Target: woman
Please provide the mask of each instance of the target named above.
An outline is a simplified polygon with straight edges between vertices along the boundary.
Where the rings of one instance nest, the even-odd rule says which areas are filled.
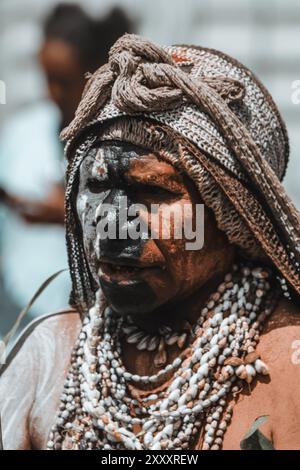
[[[177,46],[163,49],[134,35],[124,35],[111,49],[108,62],[91,77],[73,121],[62,135],[68,142],[66,153],[68,161],[66,199],[67,241],[73,289],[70,301],[75,310],[46,318],[19,342],[3,372],[0,388],[4,448],[92,449],[238,449],[245,433],[260,415],[269,415],[261,429],[270,445],[278,449],[299,448],[300,406],[296,398],[299,392],[298,367],[292,355],[294,342],[299,336],[299,216],[281,186],[288,158],[288,143],[285,127],[269,94],[248,69],[220,52],[197,47]],[[204,215],[199,220],[204,232],[204,244],[197,250],[187,249],[191,237],[183,230],[183,238],[176,235],[187,221],[194,227],[197,222],[197,207],[204,203]]]

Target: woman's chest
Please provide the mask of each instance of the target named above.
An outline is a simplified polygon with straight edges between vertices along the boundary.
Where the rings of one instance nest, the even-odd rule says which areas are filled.
[[[270,384],[258,383],[250,393],[245,391],[234,401],[232,419],[225,431],[223,436],[219,436],[220,443],[222,442],[221,448],[224,450],[239,450],[241,441],[249,430],[257,418],[261,416],[270,416],[260,429],[267,438],[271,441],[272,403],[270,389]],[[57,377],[56,383],[53,383],[47,395],[37,401],[38,405],[33,408],[30,426],[30,438],[34,449],[46,449],[47,443],[52,425],[53,425],[60,406],[60,397],[63,389],[64,377]],[[196,448],[201,445],[199,438]],[[200,431],[201,436],[203,430]]]

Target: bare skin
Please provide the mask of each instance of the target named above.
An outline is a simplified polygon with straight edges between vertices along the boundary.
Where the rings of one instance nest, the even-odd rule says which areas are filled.
[[[270,377],[265,379],[258,379],[249,387],[249,391],[244,390],[239,397],[234,407],[232,422],[225,435],[223,449],[239,449],[239,443],[241,439],[250,428],[256,418],[263,415],[269,415],[268,420],[259,428],[272,443],[276,450],[300,450],[300,355],[300,308],[285,300],[281,300],[269,321],[266,325],[257,350],[270,369]]]

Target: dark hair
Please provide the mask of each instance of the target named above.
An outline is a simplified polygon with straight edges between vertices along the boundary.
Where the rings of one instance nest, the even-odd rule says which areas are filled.
[[[126,32],[131,33],[134,29],[134,23],[127,15],[124,10],[118,7],[113,8],[105,17],[98,19],[92,19],[79,5],[61,3],[56,6],[47,18],[44,25],[44,33],[45,39],[59,39],[68,43],[75,48],[80,60],[86,67],[88,71],[92,72],[107,61],[107,55],[110,48],[116,40]]]

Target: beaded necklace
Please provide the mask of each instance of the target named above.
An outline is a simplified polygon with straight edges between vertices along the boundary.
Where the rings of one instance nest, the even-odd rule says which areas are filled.
[[[100,291],[97,292],[95,305],[88,312],[71,356],[71,365],[65,382],[58,414],[49,436],[47,449],[129,449],[133,450],[192,449],[201,429],[204,433],[201,449],[221,450],[224,434],[231,419],[233,406],[228,403],[230,398],[241,391],[245,382],[250,384],[257,374],[268,375],[268,369],[255,351],[263,323],[273,310],[277,297],[271,290],[272,273],[259,267],[253,268],[244,264],[234,266],[232,272],[226,275],[224,280],[215,293],[211,295],[192,329],[188,345],[173,362],[164,366],[157,374],[140,376],[127,371],[123,365],[121,339],[125,321],[123,317],[119,317],[108,307],[101,309]],[[157,391],[147,393],[142,399],[132,392],[137,384],[152,385]],[[159,389],[159,385],[165,381],[165,386]]]

